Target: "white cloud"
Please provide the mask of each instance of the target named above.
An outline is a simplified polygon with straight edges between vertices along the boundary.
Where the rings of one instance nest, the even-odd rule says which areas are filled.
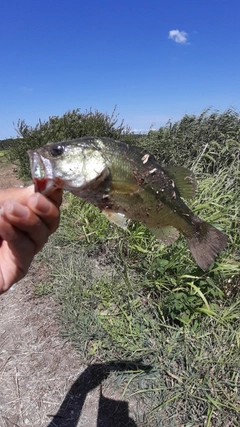
[[[187,42],[188,34],[184,31],[175,30],[171,30],[170,32],[169,30],[169,38],[176,42],[176,43],[185,44]]]
[[[148,130],[146,129],[132,129],[131,131],[135,134],[146,134],[149,132],[149,128]]]

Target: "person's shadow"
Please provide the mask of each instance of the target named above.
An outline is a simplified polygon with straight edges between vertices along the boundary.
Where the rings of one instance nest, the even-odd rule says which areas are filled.
[[[95,364],[89,365],[87,369],[81,374],[73,384],[66,395],[56,415],[54,415],[52,420],[47,427],[76,427],[81,416],[83,406],[88,393],[100,385],[109,375],[112,371],[125,371],[142,370],[148,373],[152,368],[151,366],[142,364],[140,361],[120,361],[112,361],[104,364]],[[115,400],[104,397],[100,387],[100,395],[98,407],[97,427],[137,427],[136,423],[129,417],[128,402]]]

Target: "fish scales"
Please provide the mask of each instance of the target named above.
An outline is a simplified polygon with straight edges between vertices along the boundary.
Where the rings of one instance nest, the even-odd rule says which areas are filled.
[[[207,270],[219,252],[224,249],[227,243],[227,236],[216,228],[201,219],[192,212],[183,200],[194,196],[196,192],[196,183],[193,173],[184,167],[164,167],[157,163],[154,157],[145,150],[138,147],[131,146],[123,142],[112,140],[108,138],[85,137],[69,141],[48,144],[36,150],[29,151],[32,175],[36,190],[48,196],[56,188],[62,188],[95,205],[106,215],[109,220],[124,228],[127,224],[125,218],[140,222],[150,229],[155,236],[166,244],[172,244],[178,237],[181,232],[186,239],[191,252],[196,262],[203,270]]]
[[[125,214],[132,219],[143,223],[149,227],[175,226],[183,232],[191,231],[191,211],[180,198],[178,189],[175,187],[174,182],[168,175],[160,165],[156,164],[155,159],[139,149],[128,145],[111,140],[106,146],[106,157],[109,161],[112,187],[108,199],[104,197],[105,205],[97,206],[103,209],[111,208],[116,211]],[[143,160],[146,155],[148,156],[147,163]]]

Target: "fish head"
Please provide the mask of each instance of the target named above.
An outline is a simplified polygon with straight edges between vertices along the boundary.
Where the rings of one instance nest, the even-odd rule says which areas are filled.
[[[50,195],[56,188],[62,188],[69,191],[80,190],[99,180],[106,175],[107,165],[102,153],[101,148],[93,138],[82,138],[71,141],[67,141],[47,144],[39,149],[28,151],[32,177],[35,184],[35,190],[40,192],[46,195]]]

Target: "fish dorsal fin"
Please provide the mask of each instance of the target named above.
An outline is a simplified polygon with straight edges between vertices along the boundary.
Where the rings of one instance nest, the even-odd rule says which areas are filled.
[[[192,198],[196,195],[197,189],[197,183],[194,175],[192,171],[184,167],[178,166],[174,166],[172,167],[164,167],[163,169],[166,171],[170,178],[172,178],[180,194],[180,196],[187,199]]]
[[[124,229],[128,228],[127,227],[127,222],[126,218],[124,214],[113,211],[110,209],[101,210],[103,211],[101,212],[106,216],[109,221]]]
[[[149,229],[156,237],[158,239],[164,243],[164,244],[169,246],[177,240],[179,236],[179,233],[177,229],[171,226],[166,226],[164,227],[155,227],[157,228],[152,227],[150,228],[149,226]]]

